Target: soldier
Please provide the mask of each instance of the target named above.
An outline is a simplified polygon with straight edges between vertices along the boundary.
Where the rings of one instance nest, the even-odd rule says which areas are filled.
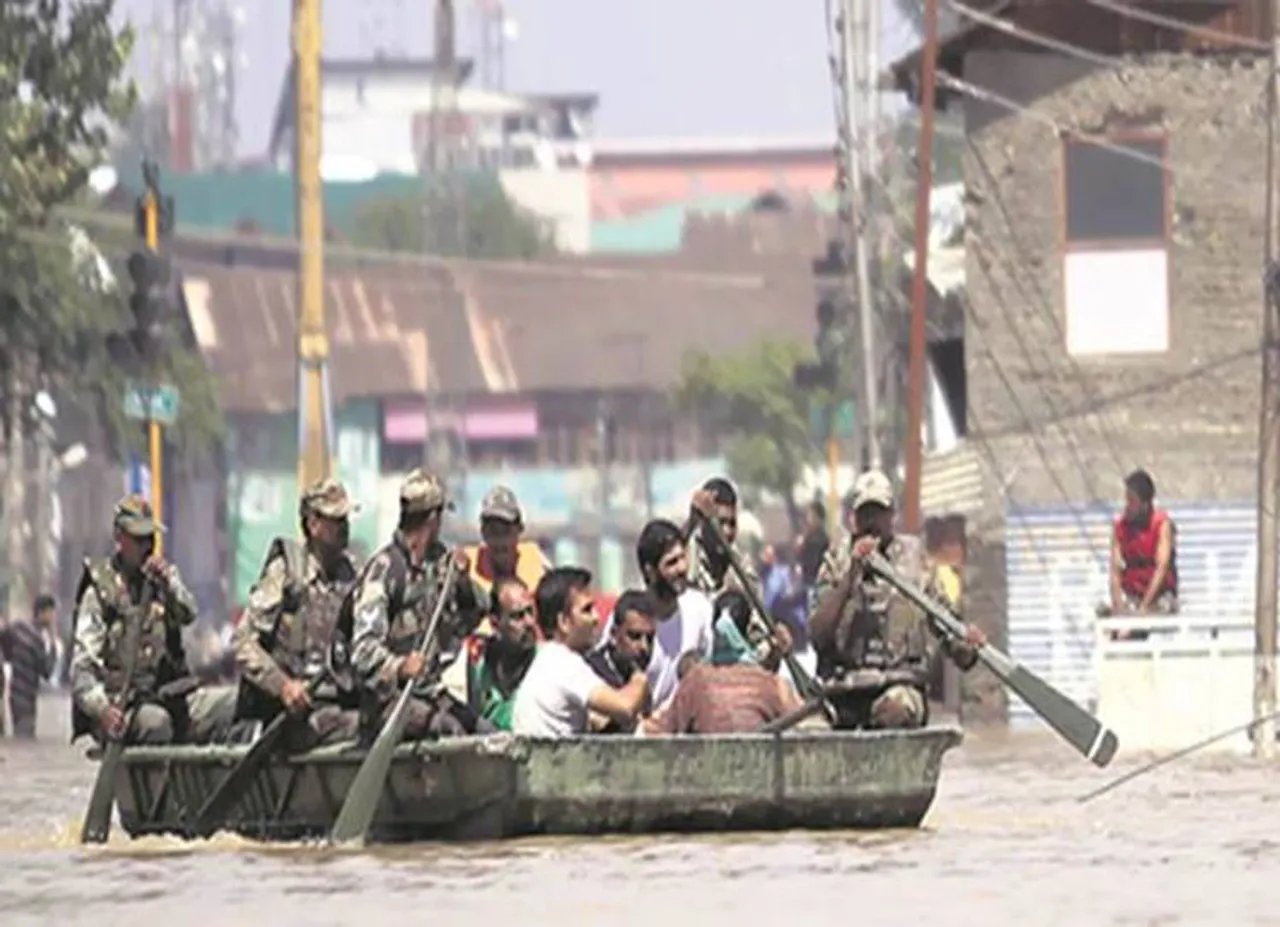
[[[927,685],[940,634],[922,610],[864,567],[865,557],[877,550],[891,563],[898,574],[941,601],[946,601],[926,569],[923,545],[918,537],[893,533],[894,503],[891,483],[883,473],[872,470],[859,475],[853,491],[853,532],[849,541],[829,551],[819,572],[816,590],[817,607],[810,620],[810,633],[818,658],[818,674],[824,681],[847,685],[848,691],[832,698],[839,728],[918,728],[928,721]],[[980,630],[970,625],[964,641],[941,638],[941,649],[965,672],[977,662],[977,648],[986,641]]]
[[[307,722],[294,728],[291,745],[298,751],[357,737],[358,715],[348,680],[333,678],[328,659],[337,618],[345,596],[356,580],[357,567],[348,550],[350,515],[357,510],[341,483],[329,478],[309,486],[300,497],[299,514],[304,543],[277,537],[271,544],[261,576],[251,592],[249,604],[234,634],[234,651],[241,678],[237,718],[268,722],[283,708]]]
[[[699,524],[692,510],[684,528],[688,543],[688,584],[715,601],[723,592],[742,589],[742,581],[730,563],[730,556],[716,544]],[[716,651],[712,660],[719,664],[742,662],[772,662],[775,666],[781,655],[791,649],[790,635],[780,626],[777,640],[772,639],[765,619],[752,609],[744,634],[738,633],[729,619],[718,619],[716,627]],[[732,484],[722,476],[708,479],[694,496],[691,507],[716,523],[742,570],[757,600],[761,599],[762,586],[756,569],[737,544],[738,528],[738,495]]]
[[[426,667],[419,649],[447,571],[448,557],[457,561],[456,585],[436,631],[437,653],[449,653],[460,639],[473,630],[480,616],[479,598],[468,573],[469,561],[462,551],[450,551],[438,540],[444,510],[454,508],[437,476],[417,469],[407,476],[400,489],[400,522],[392,541],[374,554],[362,571],[349,597],[350,607],[340,620],[344,629],[350,625],[352,663],[363,695],[362,712],[367,733],[381,727],[406,681],[420,678]],[[411,703],[404,737],[415,740],[430,735],[459,734],[493,730],[440,684],[421,681]]]
[[[196,622],[197,604],[174,566],[152,551],[155,532],[165,530],[154,519],[150,503],[141,496],[127,496],[116,506],[113,522],[116,553],[109,561],[86,565],[77,590],[73,622],[72,694],[73,698],[73,739],[89,732],[101,742],[105,735],[124,736],[129,743],[207,742],[225,734],[234,713],[235,691],[230,686],[203,690],[188,670],[181,640],[181,629]],[[124,693],[124,666],[131,655],[124,653],[127,620],[141,620],[131,692]],[[127,732],[123,728],[130,703],[137,708]],[[143,615],[134,616],[149,591],[150,606]]]

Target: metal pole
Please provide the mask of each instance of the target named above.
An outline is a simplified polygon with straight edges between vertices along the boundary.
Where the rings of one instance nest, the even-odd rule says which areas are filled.
[[[1280,506],[1280,394],[1280,328],[1277,324],[1277,311],[1280,306],[1280,280],[1275,279],[1275,252],[1277,211],[1275,173],[1276,122],[1279,109],[1277,98],[1277,70],[1280,65],[1280,0],[1273,0],[1270,9],[1270,29],[1272,37],[1267,93],[1267,134],[1265,196],[1264,266],[1266,270],[1263,306],[1263,350],[1259,422],[1258,520],[1256,589],[1254,718],[1261,719],[1253,731],[1254,755],[1269,760],[1276,751],[1276,693],[1277,599],[1280,559],[1276,533],[1280,528],[1276,507]]]
[[[920,490],[923,458],[922,435],[925,395],[927,276],[928,248],[936,92],[936,68],[938,37],[938,0],[925,0],[924,37],[920,93],[921,122],[919,135],[915,219],[915,261],[913,281],[907,404],[908,419],[905,443],[904,531],[916,534],[921,528]]]
[[[23,379],[19,352],[15,345],[9,349],[7,360],[8,367],[6,391],[8,395],[7,412],[8,425],[5,482],[4,517],[7,530],[8,592],[7,614],[13,616],[29,605],[26,580],[27,554],[24,531],[26,516],[25,482],[26,476],[26,452]]]
[[[153,370],[143,398],[146,404],[150,474],[151,480],[150,499],[157,528],[153,537],[154,549],[157,555],[163,555],[163,533],[157,529],[163,519],[163,437],[161,423],[151,416],[156,390]],[[154,254],[159,252],[159,196],[153,181],[149,181],[143,199],[144,221],[144,237],[146,248]]]
[[[295,153],[294,162],[299,248],[298,283],[299,305],[298,342],[299,380],[299,487],[330,476],[332,465],[332,418],[328,403],[328,365],[329,355],[324,306],[324,237],[320,171],[321,139],[320,101],[321,85],[320,63],[322,51],[321,0],[293,0],[292,38],[295,63]]]
[[[870,285],[866,237],[868,216],[864,171],[868,162],[868,90],[865,72],[867,37],[867,0],[853,0],[845,4],[842,19],[843,72],[844,94],[848,111],[849,142],[846,146],[846,157],[852,201],[850,239],[854,268],[860,332],[864,403],[863,416],[870,467],[878,469],[883,465],[879,436],[879,406],[877,392],[877,372],[873,305]]]

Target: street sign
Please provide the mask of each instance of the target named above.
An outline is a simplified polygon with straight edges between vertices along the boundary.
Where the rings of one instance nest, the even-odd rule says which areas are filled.
[[[128,418],[138,420],[154,420],[166,426],[171,426],[176,422],[180,408],[180,392],[175,386],[165,384],[149,390],[145,386],[131,381],[126,386],[124,396],[124,413]]]

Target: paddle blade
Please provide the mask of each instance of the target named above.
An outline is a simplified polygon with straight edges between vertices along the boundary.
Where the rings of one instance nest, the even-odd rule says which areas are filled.
[[[361,764],[332,828],[329,839],[331,843],[346,843],[363,841],[373,820],[385,786],[386,777],[392,764],[407,718],[408,701],[411,694],[411,688],[407,685],[393,713]]]
[[[207,838],[222,824],[227,814],[234,809],[248,786],[272,755],[286,728],[288,717],[283,711],[264,729],[246,754],[221,782],[200,808],[190,828],[190,835]]]
[[[119,741],[111,741],[103,751],[93,788],[83,821],[80,839],[81,844],[104,843],[108,840],[111,828],[111,817],[114,804],[116,778],[123,752],[123,743]]]
[[[1085,757],[1099,767],[1106,767],[1116,754],[1119,743],[1116,734],[1061,692],[1022,666],[1016,664],[1003,675],[1007,685],[1012,689],[1057,732]]]

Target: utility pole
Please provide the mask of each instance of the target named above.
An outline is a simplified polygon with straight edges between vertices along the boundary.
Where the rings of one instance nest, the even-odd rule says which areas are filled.
[[[7,399],[6,417],[8,426],[6,441],[4,519],[7,530],[8,591],[7,614],[12,617],[30,605],[26,581],[27,551],[25,528],[27,509],[25,488],[27,476],[25,413],[25,385],[22,374],[22,353],[16,345],[11,345],[7,353],[6,389]]]
[[[1263,347],[1259,424],[1257,524],[1257,573],[1256,577],[1254,717],[1261,720],[1253,729],[1253,752],[1258,758],[1271,759],[1276,751],[1276,675],[1277,622],[1280,555],[1277,540],[1280,523],[1276,510],[1280,503],[1280,384],[1280,325],[1276,316],[1280,309],[1280,267],[1277,263],[1275,249],[1277,234],[1276,147],[1277,121],[1280,116],[1277,82],[1280,76],[1280,0],[1273,0],[1270,9],[1271,50],[1267,81],[1267,135],[1265,193]]]
[[[867,58],[870,45],[868,7],[879,0],[844,0],[841,13],[842,75],[846,108],[847,141],[844,146],[850,196],[847,234],[852,258],[860,327],[860,362],[863,372],[863,424],[869,465],[878,470],[883,464],[879,435],[878,368],[875,341],[875,321],[868,266],[868,199],[865,187],[873,141],[870,137],[870,82],[867,70]]]
[[[321,141],[320,109],[322,36],[321,0],[293,0],[292,36],[295,70],[295,149],[294,160],[298,245],[298,352],[300,441],[298,464],[299,488],[328,477],[332,471],[333,431],[329,377],[329,355],[324,300],[324,242],[322,188],[320,173]]]
[[[918,160],[915,211],[915,250],[908,378],[908,416],[905,453],[906,475],[904,493],[904,531],[918,534],[922,526],[920,493],[923,458],[922,436],[925,396],[927,274],[935,110],[936,106],[936,71],[938,36],[938,0],[925,0],[924,19],[924,41],[919,92],[920,96],[921,121],[917,155]]]
[[[143,419],[147,429],[151,481],[150,499],[157,526],[163,519],[163,422],[159,416],[159,406],[166,388],[156,380],[157,360],[160,354],[167,324],[174,312],[169,292],[172,276],[168,257],[161,252],[160,237],[172,231],[174,220],[173,199],[161,195],[159,187],[159,167],[149,160],[143,166],[144,191],[136,204],[135,225],[143,240],[143,250],[131,254],[127,262],[133,289],[129,302],[136,323],[133,335],[135,348],[143,363],[145,380],[137,389],[137,407],[131,410],[126,397],[126,415]],[[163,534],[157,529],[154,540],[156,554],[163,554]],[[176,413],[176,392],[173,403]]]

